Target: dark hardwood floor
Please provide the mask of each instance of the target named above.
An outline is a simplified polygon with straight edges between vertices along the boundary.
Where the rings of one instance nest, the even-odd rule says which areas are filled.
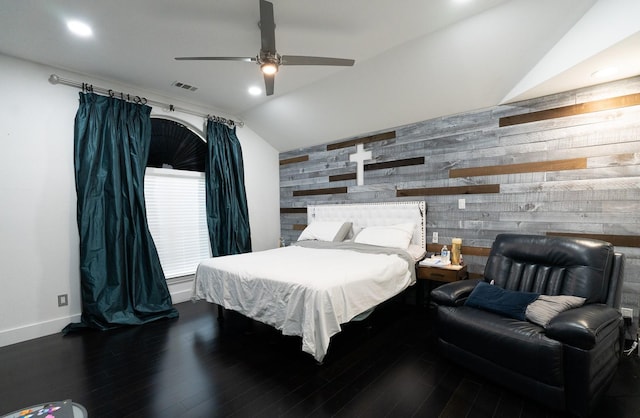
[[[91,418],[112,417],[327,417],[558,417],[563,416],[491,383],[445,360],[435,348],[431,316],[428,312],[419,312],[399,299],[386,304],[374,312],[366,322],[347,324],[342,332],[334,338],[324,364],[318,366],[310,355],[300,352],[300,338],[282,336],[272,328],[227,311],[223,328],[217,322],[216,307],[205,302],[179,304],[180,318],[106,332],[94,331],[66,336],[55,335],[0,348],[0,415],[39,402],[70,399],[85,406]],[[623,359],[614,383],[593,415],[599,417],[638,417],[640,409],[640,359],[635,355]]]

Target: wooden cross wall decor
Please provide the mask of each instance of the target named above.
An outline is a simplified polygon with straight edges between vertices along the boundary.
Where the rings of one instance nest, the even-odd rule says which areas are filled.
[[[372,151],[364,151],[363,144],[361,143],[356,145],[356,153],[350,154],[349,159],[352,162],[357,162],[357,185],[359,186],[364,184],[364,162],[371,159],[372,155]]]

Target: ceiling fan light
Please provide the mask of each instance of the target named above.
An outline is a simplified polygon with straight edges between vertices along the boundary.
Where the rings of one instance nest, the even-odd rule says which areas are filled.
[[[278,72],[278,67],[276,63],[272,63],[268,62],[267,63],[263,63],[261,66],[261,71],[266,75],[272,75]]]

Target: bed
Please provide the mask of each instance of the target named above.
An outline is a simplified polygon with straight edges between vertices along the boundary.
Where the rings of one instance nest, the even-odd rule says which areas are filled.
[[[205,300],[275,327],[285,335],[301,336],[302,350],[312,355],[318,362],[322,362],[327,352],[331,337],[341,331],[341,325],[364,316],[381,303],[397,295],[415,283],[415,262],[423,256],[426,248],[425,231],[426,204],[422,201],[383,203],[326,205],[314,205],[307,208],[307,225],[297,241],[290,246],[236,255],[217,257],[202,261],[197,268],[191,300]]]

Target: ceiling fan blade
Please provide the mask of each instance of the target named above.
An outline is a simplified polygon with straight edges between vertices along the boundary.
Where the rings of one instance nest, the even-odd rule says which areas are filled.
[[[353,66],[356,60],[350,59],[335,58],[325,57],[303,56],[289,55],[284,55],[280,58],[282,59],[281,65],[316,65],[339,66]]]
[[[274,94],[274,86],[275,74],[271,75],[266,75],[265,73],[264,77],[265,85],[266,96],[269,96]]]
[[[276,55],[275,29],[275,25],[273,8],[273,4],[265,0],[260,0],[260,21],[259,25],[261,32],[261,51],[268,52]]]
[[[338,58],[309,56],[287,55],[281,56],[276,52],[275,26],[273,3],[266,0],[259,0],[260,18],[259,26],[261,34],[261,48],[257,57],[210,57],[202,56],[180,57],[175,57],[175,60],[186,61],[239,61],[254,62],[259,64],[262,71],[267,71],[269,66],[276,71],[279,65],[307,65],[330,66],[353,66],[356,60]],[[264,76],[266,95],[270,96],[274,94],[274,90],[275,74],[263,74]]]
[[[195,60],[197,61],[208,60],[235,61],[257,62],[257,57],[175,57],[174,60]]]

